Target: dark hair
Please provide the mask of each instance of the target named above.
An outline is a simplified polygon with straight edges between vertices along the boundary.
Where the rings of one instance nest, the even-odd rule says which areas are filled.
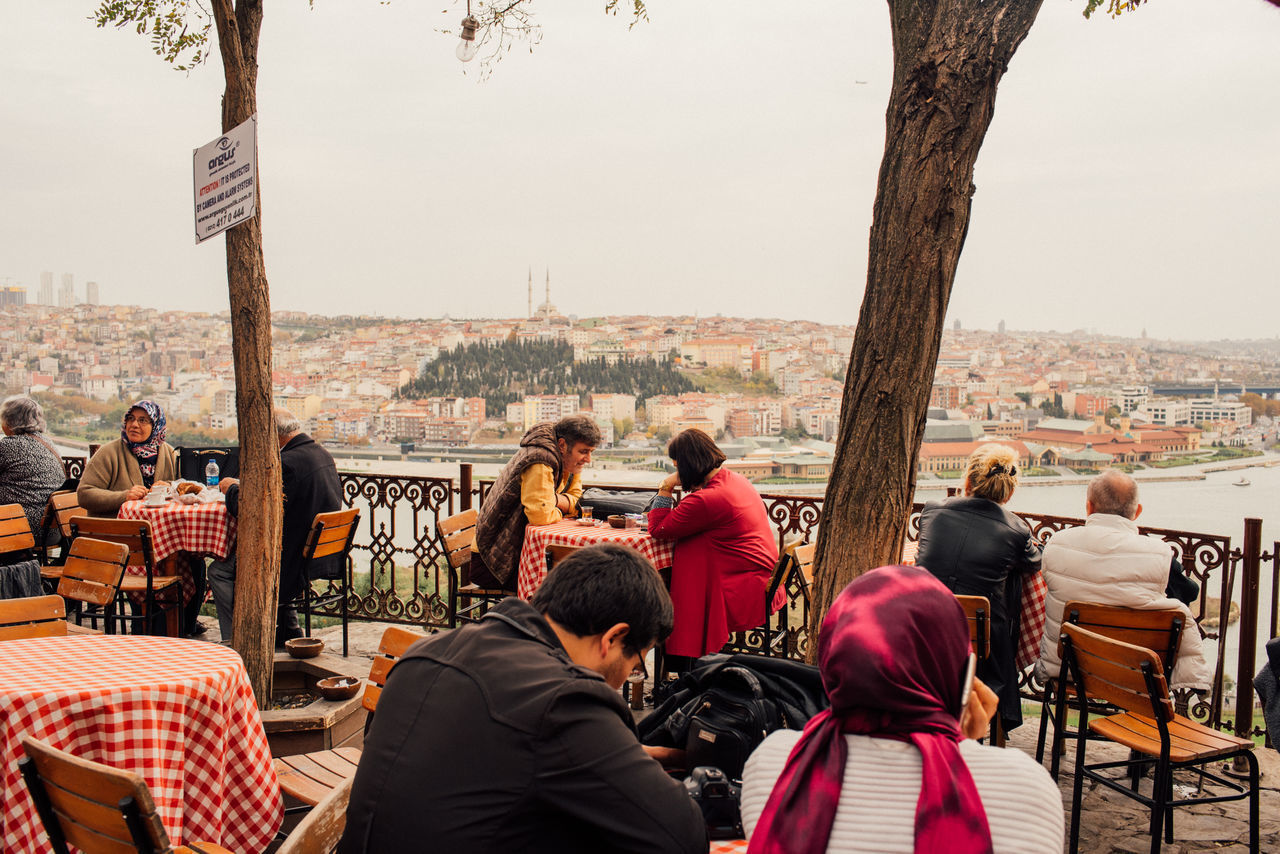
[[[602,435],[598,426],[590,417],[583,415],[565,416],[554,424],[553,428],[556,439],[564,439],[570,449],[577,443],[583,443],[593,448],[597,447],[602,441]]]
[[[686,492],[702,485],[709,473],[725,461],[726,457],[708,434],[698,428],[689,428],[676,435],[670,442],[667,449],[669,457],[675,462],[681,485]]]
[[[638,654],[653,643],[665,640],[671,633],[674,622],[673,606],[669,594],[652,564],[638,552],[620,545],[602,544],[579,549],[558,563],[547,576],[530,601],[531,606],[580,638],[602,633],[618,623],[626,623],[630,628],[622,647],[628,655]]]

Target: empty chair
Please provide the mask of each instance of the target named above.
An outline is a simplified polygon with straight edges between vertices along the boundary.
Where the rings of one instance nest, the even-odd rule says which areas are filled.
[[[0,598],[16,598],[36,596],[42,593],[39,564],[35,559],[35,540],[23,507],[19,503],[0,505]]]
[[[26,755],[18,763],[55,854],[69,854],[69,845],[87,854],[117,854],[134,850],[143,854],[230,854],[225,849],[211,843],[196,842],[186,846],[173,846],[161,821],[145,780],[141,776],[66,753],[30,736],[22,741]]]
[[[83,536],[125,545],[128,549],[128,565],[142,569],[142,575],[125,574],[121,582],[117,599],[116,617],[120,622],[132,621],[134,633],[152,633],[157,627],[152,615],[164,615],[166,633],[172,636],[179,635],[178,618],[181,607],[181,580],[177,575],[159,575],[152,545],[151,524],[144,520],[127,520],[77,516],[70,523],[73,540]],[[131,595],[140,601],[140,613],[127,617],[125,602]]]
[[[1249,799],[1250,852],[1259,852],[1259,768],[1252,741],[1214,730],[1175,713],[1161,658],[1152,650],[1108,638],[1076,624],[1063,623],[1061,641],[1063,660],[1077,690],[1078,722],[1069,850],[1074,854],[1078,848],[1083,778],[1087,777],[1150,808],[1151,854],[1159,854],[1161,841],[1174,842],[1173,807],[1185,805]],[[1173,771],[1195,767],[1202,777],[1230,790],[1231,794],[1174,798]],[[1086,762],[1087,732],[1129,748],[1131,759],[1094,763]],[[1249,767],[1248,787],[1205,770],[1206,764],[1242,756]],[[1138,772],[1154,761],[1151,796],[1141,793],[1136,774],[1113,776],[1101,772],[1110,768]],[[1091,718],[1091,702],[1103,701],[1123,710],[1117,714]]]
[[[0,641],[25,638],[64,636],[68,633],[64,600],[57,594],[31,597],[0,600]]]
[[[334,788],[350,781],[354,774],[360,755],[360,749],[350,747],[279,757],[273,760],[282,792],[309,806],[317,805],[330,795]],[[361,706],[369,713],[366,729],[375,711],[380,694],[391,668],[412,644],[423,638],[422,634],[398,627],[388,627],[384,633],[379,646],[378,656],[373,659]]]
[[[79,504],[77,493],[73,490],[57,491],[51,495],[41,525],[42,577],[54,586],[60,574],[60,566],[65,560],[72,535],[70,525],[71,519],[77,516],[85,515]],[[62,539],[58,555],[54,555],[48,544],[52,534],[56,530]]]
[[[35,546],[35,539],[25,512],[19,503],[0,505],[0,554],[6,557],[4,562],[9,563],[32,558]]]
[[[1062,623],[1081,626],[1108,638],[1152,650],[1160,658],[1164,679],[1169,679],[1178,652],[1185,615],[1180,610],[1140,610],[1119,606],[1104,605],[1071,601],[1064,606]],[[1043,762],[1048,725],[1052,723],[1054,730],[1050,770],[1054,779],[1058,779],[1060,759],[1066,736],[1072,734],[1064,723],[1066,702],[1073,693],[1072,686],[1060,676],[1046,681],[1042,704],[1036,759]],[[1115,710],[1105,706],[1094,706],[1091,711],[1095,714],[1108,713]]]
[[[345,829],[347,808],[353,779],[347,778],[327,795],[297,826],[288,836],[277,850],[275,854],[329,854],[336,849]]]
[[[475,540],[478,511],[472,508],[438,521],[436,528],[439,541],[449,566],[449,612],[450,626],[454,628],[459,620],[473,622],[493,605],[512,594],[499,588],[485,588],[470,582],[468,570],[472,546]]]
[[[73,541],[58,586],[58,596],[78,603],[77,613],[79,622],[87,616],[95,628],[98,618],[103,620],[105,630],[110,634],[115,615],[116,601],[129,557],[129,548],[124,544],[80,536]]]
[[[289,603],[303,616],[306,636],[311,637],[311,618],[313,614],[329,615],[327,611],[320,610],[336,604],[340,606],[343,640],[343,656],[348,655],[348,614],[349,576],[348,557],[359,520],[359,511],[355,508],[316,514],[303,550],[304,574],[301,593]],[[336,580],[339,588],[317,596],[312,589],[312,581],[323,576],[312,574],[318,561],[340,555],[341,576]]]

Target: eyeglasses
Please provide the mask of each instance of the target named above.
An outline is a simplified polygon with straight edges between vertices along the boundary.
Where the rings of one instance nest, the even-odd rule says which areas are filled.
[[[124,424],[136,424],[144,426],[149,426],[153,423],[150,418],[143,416],[136,417],[130,416],[126,416],[124,420]]]

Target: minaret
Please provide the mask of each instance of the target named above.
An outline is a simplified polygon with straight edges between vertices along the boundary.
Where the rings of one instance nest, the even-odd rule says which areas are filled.
[[[531,267],[530,265],[528,276],[528,308],[527,317],[532,318],[534,315],[532,300],[532,274]]]
[[[549,298],[549,266],[546,270],[545,290],[544,313],[544,320],[549,321],[551,304]]]

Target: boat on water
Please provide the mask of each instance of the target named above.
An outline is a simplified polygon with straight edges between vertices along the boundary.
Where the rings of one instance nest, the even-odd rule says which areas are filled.
[[[1239,480],[1233,482],[1233,486],[1247,486],[1251,485],[1251,481],[1247,477],[1241,476]]]

